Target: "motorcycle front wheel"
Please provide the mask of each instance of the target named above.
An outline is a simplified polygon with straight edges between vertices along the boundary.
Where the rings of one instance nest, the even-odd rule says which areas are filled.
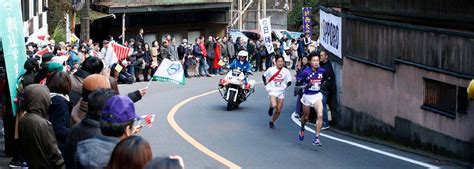
[[[236,93],[234,92],[236,91],[228,91],[229,97],[227,98],[229,98],[227,102],[227,111],[231,111],[234,106],[234,101],[233,97],[234,98]]]

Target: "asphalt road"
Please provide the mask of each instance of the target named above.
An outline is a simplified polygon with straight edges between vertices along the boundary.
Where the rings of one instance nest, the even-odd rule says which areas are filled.
[[[226,111],[225,102],[217,92],[195,98],[184,104],[175,112],[174,119],[179,127],[197,142],[219,156],[242,168],[270,169],[337,168],[426,168],[428,167],[458,168],[459,166],[394,149],[384,146],[358,140],[326,130],[321,133],[334,139],[326,137],[321,138],[323,147],[316,147],[311,144],[314,134],[307,130],[304,142],[298,141],[297,133],[300,127],[292,120],[291,115],[294,110],[296,101],[291,88],[287,91],[282,113],[276,124],[276,130],[268,127],[269,118],[267,114],[268,104],[267,95],[262,84],[257,84],[255,93],[236,110]],[[173,107],[188,98],[216,90],[218,79],[223,76],[218,76],[211,78],[198,78],[188,79],[184,87],[169,83],[152,82],[146,96],[140,101],[136,103],[137,114],[156,114],[155,120],[152,127],[145,127],[140,134],[152,145],[153,156],[181,155],[184,159],[186,168],[227,168],[229,167],[196,148],[175,131],[167,119],[168,114]],[[129,85],[120,85],[122,95],[146,86],[145,82]],[[257,73],[250,78],[260,81],[261,73]]]

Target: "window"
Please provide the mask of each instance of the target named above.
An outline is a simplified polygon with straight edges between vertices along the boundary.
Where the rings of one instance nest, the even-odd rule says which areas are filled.
[[[469,102],[467,94],[467,88],[458,86],[458,95],[457,100],[458,98],[457,105],[457,112],[463,114],[467,114],[467,110],[469,103]]]
[[[38,29],[41,29],[43,26],[43,14],[40,14],[38,17]]]
[[[29,4],[28,0],[21,0],[22,9],[22,13],[23,21],[28,21],[29,19]]]
[[[34,19],[29,19],[28,22],[28,27],[29,35],[33,34],[34,30]]]
[[[434,112],[454,119],[456,117],[456,113],[467,114],[467,110],[469,103],[467,93],[467,88],[446,83],[426,78],[424,78],[425,91],[424,92],[424,104],[420,107],[426,110]]]
[[[452,118],[455,118],[456,112],[457,89],[455,85],[450,84],[430,79],[424,78],[425,91],[424,92],[424,103],[421,108]]]
[[[34,16],[38,15],[39,6],[39,2],[38,1],[40,0],[33,0],[34,5],[33,3],[33,9],[34,11],[33,12]]]
[[[48,1],[47,0],[43,0],[42,3],[43,8],[42,9],[43,11],[42,12],[46,11],[46,10],[48,7]]]

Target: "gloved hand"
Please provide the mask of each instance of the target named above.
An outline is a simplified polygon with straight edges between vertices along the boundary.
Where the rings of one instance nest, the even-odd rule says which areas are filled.
[[[310,83],[307,84],[304,86],[304,89],[308,89],[312,87],[314,85]]]
[[[303,93],[303,89],[304,90],[306,86],[305,85],[301,85],[299,86],[295,86],[294,91],[294,96],[296,96]]]

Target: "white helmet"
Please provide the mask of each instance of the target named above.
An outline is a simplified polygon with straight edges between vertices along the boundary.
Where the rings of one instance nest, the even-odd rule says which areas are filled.
[[[248,52],[244,50],[241,50],[238,54],[238,56],[243,56],[247,57],[248,56]]]

